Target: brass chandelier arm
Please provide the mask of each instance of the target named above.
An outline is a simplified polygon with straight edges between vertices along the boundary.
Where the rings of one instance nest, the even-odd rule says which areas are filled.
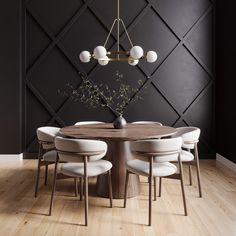
[[[119,59],[119,54],[127,54],[127,55],[130,53],[125,53],[122,51],[120,51],[120,21],[125,32],[131,46],[132,48],[133,46],[133,44],[129,35],[126,27],[123,20],[120,17],[120,9],[119,0],[117,0],[117,18],[114,20],[107,37],[104,44],[104,46],[105,48],[110,37],[112,31],[116,23],[117,23],[117,52],[113,52],[110,54],[117,54],[118,61]],[[120,53],[117,53],[118,52]]]
[[[128,51],[110,51],[106,54],[108,55],[117,54],[115,55],[120,54],[128,55],[131,53]]]
[[[124,23],[122,19],[120,19],[121,22],[126,34],[128,39],[131,46],[132,48],[133,46],[133,44],[127,30]]]
[[[108,35],[104,44],[104,47],[106,47],[106,45],[110,36],[115,24],[117,21],[117,20],[116,18],[113,22],[113,23]]]
[[[133,60],[127,57],[118,57],[120,58],[114,57],[108,57],[109,62],[110,61],[119,61],[128,62]],[[100,59],[102,62],[103,60],[106,61],[107,59]],[[118,53],[113,53],[116,54]],[[142,58],[144,58],[143,56]]]
[[[109,61],[122,61],[120,62],[124,61],[122,62],[128,62],[129,60],[129,58],[122,58],[118,57],[120,58],[109,58]]]

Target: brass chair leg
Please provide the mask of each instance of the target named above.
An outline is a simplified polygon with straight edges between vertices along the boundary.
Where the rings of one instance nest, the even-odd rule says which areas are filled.
[[[128,183],[129,179],[129,172],[130,171],[126,170],[126,174],[125,185],[124,200],[124,208],[126,208],[127,196]]]
[[[54,196],[56,187],[57,171],[58,159],[59,159],[57,155],[57,160],[56,160],[54,172],[53,183],[51,196],[50,205],[49,212],[49,216],[51,216],[53,205]]]
[[[112,187],[111,174],[111,170],[109,170],[107,174],[108,180],[109,195],[110,201],[110,206],[112,209],[113,205],[112,201],[113,199]]]

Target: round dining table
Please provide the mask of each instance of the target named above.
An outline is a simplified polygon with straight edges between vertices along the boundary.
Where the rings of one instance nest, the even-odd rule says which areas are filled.
[[[176,129],[172,127],[167,126],[163,126],[156,124],[136,124],[128,123],[125,128],[121,129],[115,129],[112,123],[102,123],[100,124],[93,124],[77,126],[76,125],[64,127],[65,128],[60,129],[60,133],[65,136],[74,138],[93,139],[97,139],[102,140],[106,142],[108,146],[107,155],[106,153],[105,159],[109,160],[113,164],[112,171],[112,178],[113,198],[120,199],[124,197],[124,192],[126,169],[126,162],[133,158],[130,149],[130,141],[134,141],[148,139],[155,139],[169,136],[175,133]],[[134,175],[130,175],[129,180],[128,193],[127,197],[136,197],[139,193],[139,180],[138,176]],[[108,197],[108,185],[106,175],[98,176],[97,185],[97,192],[99,196]]]

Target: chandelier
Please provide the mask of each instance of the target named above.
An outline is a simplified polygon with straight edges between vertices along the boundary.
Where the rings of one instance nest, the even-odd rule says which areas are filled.
[[[92,59],[93,59],[97,60],[99,64],[103,66],[107,65],[110,61],[125,61],[129,63],[129,64],[133,66],[137,65],[140,59],[144,59],[144,58],[150,63],[154,63],[157,59],[157,53],[154,51],[148,51],[145,53],[142,48],[143,47],[138,46],[134,46],[129,35],[126,27],[123,21],[120,17],[120,6],[119,1],[121,0],[117,0],[117,17],[113,22],[107,37],[103,46],[97,46],[94,50],[92,54],[88,51],[82,51],[79,56],[80,60],[84,63],[88,63]],[[106,46],[113,29],[117,24],[117,51],[108,51],[106,50]],[[124,51],[120,50],[120,26],[122,26],[125,32],[131,47],[130,51]]]

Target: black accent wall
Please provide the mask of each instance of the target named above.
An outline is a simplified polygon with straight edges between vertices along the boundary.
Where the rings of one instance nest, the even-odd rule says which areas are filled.
[[[69,125],[81,120],[98,120],[111,122],[115,119],[115,115],[111,110],[89,109],[83,104],[79,102],[73,102],[70,98],[61,96],[57,91],[65,89],[67,83],[71,82],[75,86],[79,86],[81,79],[78,72],[86,73],[95,84],[106,83],[112,88],[117,86],[115,82],[115,74],[118,69],[123,76],[123,81],[134,87],[138,86],[140,79],[145,85],[140,92],[143,99],[129,105],[125,111],[124,116],[129,122],[136,120],[156,120],[171,126],[197,126],[201,128],[201,135],[200,146],[201,158],[215,158],[215,95],[214,54],[214,4],[209,0],[180,0],[176,1],[166,0],[137,0],[129,1],[121,0],[121,14],[133,42],[143,47],[145,51],[154,50],[158,52],[159,57],[157,62],[151,65],[145,62],[140,62],[138,66],[133,67],[125,63],[114,62],[102,67],[93,62],[85,65],[79,61],[79,53],[85,49],[92,51],[95,46],[103,44],[116,13],[116,1],[104,0],[73,0],[69,1],[61,0],[28,0],[25,5],[25,18],[21,32],[26,27],[25,41],[26,47],[26,65],[23,90],[26,90],[25,104],[26,108],[26,115],[24,120],[26,124],[26,134],[21,137],[25,142],[24,149],[25,153],[35,152],[37,148],[35,132],[37,127],[48,125],[62,126]],[[123,32],[121,32],[121,48],[130,49],[128,41]],[[108,44],[109,48],[115,48],[116,36],[114,32]]]
[[[223,156],[236,163],[235,135],[236,131],[235,120],[236,122],[236,108],[235,104],[236,100],[235,83],[236,78],[235,73],[236,37],[235,33],[236,21],[234,1],[218,1],[217,6],[217,35],[216,39],[217,45],[216,44],[217,52],[217,98],[217,140],[217,152]]]
[[[22,83],[24,83],[24,78],[22,78],[22,51],[24,47],[23,44],[22,37],[21,6],[21,1],[5,0],[1,1],[0,14],[0,27],[1,31],[0,42],[0,111],[0,154],[10,154],[21,153],[23,150],[23,121],[23,116],[24,112],[22,100]]]

